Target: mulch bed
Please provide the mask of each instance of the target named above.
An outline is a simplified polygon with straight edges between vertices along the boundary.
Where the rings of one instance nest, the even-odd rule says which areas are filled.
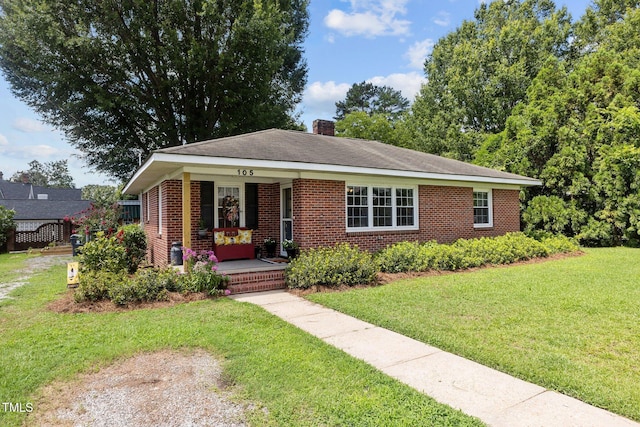
[[[57,313],[92,313],[115,312],[122,312],[140,309],[150,309],[171,307],[183,303],[202,300],[212,298],[203,293],[193,293],[184,295],[180,293],[172,292],[169,293],[169,300],[165,301],[149,302],[134,303],[123,306],[117,305],[109,300],[105,300],[93,302],[89,301],[78,303],[73,299],[73,289],[69,289],[61,298],[48,304],[48,309]]]
[[[73,289],[69,289],[61,298],[48,304],[48,309],[58,313],[89,313],[122,312],[140,309],[150,309],[171,307],[178,304],[207,299],[211,297],[204,293],[183,294],[179,293],[169,293],[169,301],[136,303],[123,306],[119,306],[108,300],[89,302],[76,303],[73,297]],[[302,296],[320,292],[341,292],[349,290],[367,288],[386,284],[404,279],[445,275],[463,272],[471,272],[488,268],[505,268],[518,265],[534,264],[584,255],[584,252],[578,251],[573,253],[563,254],[558,254],[548,257],[536,258],[511,264],[493,265],[454,271],[441,271],[435,270],[424,272],[396,273],[378,273],[376,283],[352,286],[341,285],[336,287],[320,286],[313,286],[307,289],[288,289],[291,294]],[[277,258],[285,262],[284,258]]]

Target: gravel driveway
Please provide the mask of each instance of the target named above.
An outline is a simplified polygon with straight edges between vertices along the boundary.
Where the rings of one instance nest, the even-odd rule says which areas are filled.
[[[245,408],[228,400],[226,391],[219,389],[223,385],[220,366],[217,360],[202,350],[189,353],[166,351],[139,355],[102,369],[98,373],[85,374],[72,383],[54,383],[43,389],[43,398],[34,404],[35,410],[28,417],[27,425],[39,426],[143,427],[152,426],[172,427],[193,426],[217,426],[240,427],[245,426],[244,415]]]
[[[34,411],[27,416],[25,426],[109,426],[144,427],[221,426],[238,427],[245,426],[245,407],[230,401],[224,389],[224,382],[219,362],[203,350],[179,352],[165,350],[160,352],[140,354],[92,373],[84,374],[72,382],[55,382],[43,388],[37,401],[33,403]],[[5,299],[12,290],[25,284],[34,273],[58,265],[64,265],[73,259],[69,256],[41,256],[29,259],[28,265],[20,271],[20,277],[8,283],[0,283],[0,300]]]
[[[20,275],[17,279],[7,283],[0,283],[0,300],[7,298],[11,298],[8,295],[11,291],[25,284],[30,277],[35,273],[55,265],[66,265],[66,263],[72,261],[72,257],[65,255],[50,255],[46,256],[41,256],[28,259],[26,266],[22,270],[17,270]]]

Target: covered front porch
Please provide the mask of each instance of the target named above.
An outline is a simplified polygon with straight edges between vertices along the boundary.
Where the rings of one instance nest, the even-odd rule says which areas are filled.
[[[154,265],[170,265],[172,247],[186,247],[198,252],[220,249],[226,255],[219,257],[221,261],[239,259],[286,256],[281,243],[284,239],[300,241],[302,228],[296,231],[294,225],[294,187],[299,174],[293,172],[249,169],[245,174],[244,170],[218,167],[187,167],[165,162],[157,173],[165,172],[160,181],[141,192],[142,221],[148,240],[148,261]],[[223,243],[232,246],[215,248],[221,242],[215,242],[215,230],[244,229],[241,243],[247,245],[247,237],[252,246],[250,250],[235,251],[238,240]],[[275,243],[275,250],[267,248],[265,240]]]

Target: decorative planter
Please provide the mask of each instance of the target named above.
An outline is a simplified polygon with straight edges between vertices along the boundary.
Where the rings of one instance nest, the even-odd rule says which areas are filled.
[[[287,253],[287,257],[291,259],[292,259],[296,258],[299,252],[300,251],[296,248],[291,248],[293,249],[285,249],[285,250]]]
[[[272,244],[265,244],[265,246],[267,257],[271,258],[275,257],[276,244],[274,243]]]

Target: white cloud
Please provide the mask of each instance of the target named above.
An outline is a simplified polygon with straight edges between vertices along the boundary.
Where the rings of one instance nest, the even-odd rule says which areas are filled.
[[[406,35],[409,33],[410,21],[397,18],[397,15],[405,15],[407,11],[405,6],[408,0],[351,0],[351,10],[347,12],[337,9],[331,10],[324,19],[325,25],[329,28],[347,36],[352,36],[361,35],[367,37],[373,37],[387,35]]]
[[[28,133],[34,133],[46,131],[48,130],[46,126],[41,122],[33,119],[21,117],[14,120],[12,126],[16,129],[23,132]]]
[[[367,81],[379,86],[388,86],[393,88],[402,92],[403,96],[413,103],[413,101],[420,90],[421,86],[426,82],[426,78],[421,74],[417,72],[411,72],[409,73],[396,73],[385,76],[376,76],[367,80]]]
[[[404,56],[409,59],[409,67],[423,70],[424,67],[424,63],[427,56],[431,53],[435,43],[432,39],[424,39],[426,40],[415,42],[408,50]]]
[[[24,159],[37,159],[41,161],[57,156],[64,155],[63,151],[59,149],[46,144],[30,145],[20,145],[20,146],[4,144],[0,138],[0,152],[7,156]]]
[[[304,103],[306,107],[315,108],[326,108],[330,103],[331,109],[335,110],[335,102],[344,98],[351,85],[346,83],[341,83],[337,84],[333,81],[327,82],[315,82],[311,84],[305,89],[304,96]]]
[[[0,146],[5,146],[9,145],[9,143],[8,139],[4,135],[0,134]]]
[[[447,12],[443,11],[440,11],[433,20],[434,23],[439,26],[446,27],[450,25],[451,18],[451,14]]]

